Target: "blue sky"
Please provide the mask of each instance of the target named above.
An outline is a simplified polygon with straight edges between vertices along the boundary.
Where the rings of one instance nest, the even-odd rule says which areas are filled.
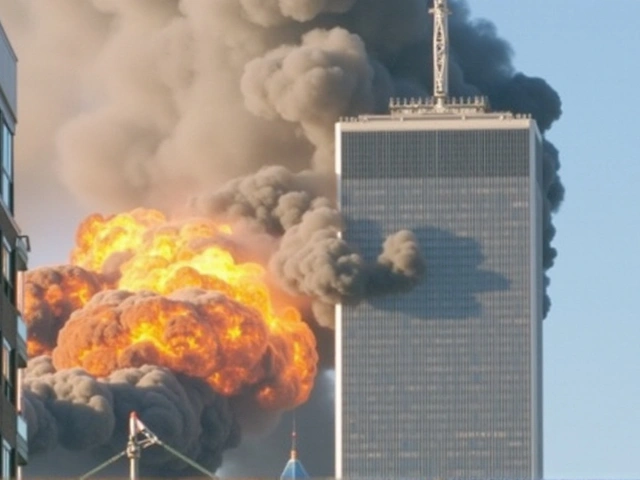
[[[547,135],[561,151],[561,176],[568,195],[554,222],[558,231],[554,244],[560,253],[551,274],[552,310],[544,326],[545,401],[545,477],[551,479],[569,478],[640,479],[640,411],[638,407],[640,395],[640,318],[637,299],[640,295],[640,255],[636,252],[640,242],[640,164],[637,160],[637,119],[640,93],[637,85],[640,69],[637,51],[640,46],[640,0],[468,0],[474,16],[493,20],[500,35],[512,44],[516,68],[529,75],[543,77],[561,94],[564,114]],[[21,223],[39,246],[45,238],[50,247],[33,253],[32,266],[61,260],[66,255],[80,213],[70,201],[66,216],[56,219],[56,228],[51,231],[51,223],[33,219]],[[36,201],[48,202],[46,191]]]
[[[640,61],[636,55],[640,44],[640,0],[511,0],[471,0],[470,4],[474,16],[493,20],[501,36],[512,43],[516,68],[528,74],[545,78],[559,93],[563,101],[563,116],[551,129],[547,136],[561,151],[561,176],[567,191],[566,199],[554,222],[558,231],[554,244],[560,253],[551,274],[552,310],[544,325],[545,402],[545,478],[640,478],[640,410],[638,400],[640,396],[640,317],[638,308],[640,259],[637,249],[640,244],[640,166],[637,147]]]

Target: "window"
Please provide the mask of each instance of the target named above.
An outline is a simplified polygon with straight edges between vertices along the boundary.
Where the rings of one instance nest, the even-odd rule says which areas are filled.
[[[14,299],[14,288],[15,268],[13,255],[14,255],[13,249],[6,238],[3,238],[2,243],[1,252],[2,272],[3,278],[2,280],[5,293],[10,300],[15,304]]]
[[[3,338],[2,345],[2,371],[4,388],[3,388],[5,397],[14,405],[16,404],[16,399],[14,391],[14,376],[15,368],[13,362],[13,351],[11,346],[5,338]]]
[[[12,463],[11,446],[7,441],[3,439],[2,442],[2,480],[10,479],[12,476]]]
[[[11,213],[13,213],[13,135],[8,126],[3,120],[0,133],[1,141],[0,157],[1,155],[1,174],[0,191],[2,200]]]

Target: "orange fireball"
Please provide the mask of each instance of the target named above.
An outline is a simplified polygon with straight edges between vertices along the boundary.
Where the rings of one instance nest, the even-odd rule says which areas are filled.
[[[153,364],[206,380],[215,391],[228,396],[250,391],[264,408],[291,408],[307,400],[315,379],[317,358],[314,336],[296,309],[290,306],[275,306],[267,283],[265,269],[257,263],[237,263],[230,248],[230,226],[217,224],[207,219],[195,219],[184,222],[169,222],[159,211],[138,209],[131,212],[110,217],[92,216],[83,222],[77,234],[77,244],[72,253],[72,261],[85,269],[108,276],[110,290],[91,291],[92,299],[78,304],[57,337],[57,345],[53,352],[53,363],[59,369],[80,366],[96,376],[105,376],[119,368]],[[71,290],[62,295],[78,295]]]
[[[155,210],[137,209],[130,212],[108,217],[96,214],[90,216],[81,223],[76,235],[76,245],[71,254],[71,263],[95,272],[101,272],[110,258],[116,254],[124,255],[128,254],[138,246],[145,231],[156,226],[162,225],[166,221],[166,217],[160,212]]]
[[[24,286],[24,307],[23,312],[28,328],[28,356],[35,356],[50,353],[55,346],[58,333],[73,311],[80,309],[98,292],[103,288],[100,277],[91,272],[76,266],[67,265],[56,267],[42,267],[28,272]]]

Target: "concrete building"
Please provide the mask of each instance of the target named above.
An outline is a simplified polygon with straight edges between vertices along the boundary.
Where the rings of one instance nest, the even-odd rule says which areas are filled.
[[[542,302],[543,294],[542,243],[541,138],[534,120],[505,113],[488,113],[485,98],[435,100],[391,101],[389,116],[364,116],[339,122],[336,126],[336,164],[340,207],[346,220],[343,237],[373,262],[385,237],[406,228],[415,232],[427,262],[426,280],[410,293],[373,299],[355,306],[338,306],[336,322],[336,476],[340,478],[539,479],[542,475]]]
[[[2,442],[2,453],[0,460],[2,479],[19,477],[19,467],[27,462],[27,432],[26,423],[20,412],[19,369],[26,366],[27,358],[27,328],[19,312],[21,292],[19,277],[19,272],[26,270],[28,242],[26,237],[21,234],[14,220],[14,167],[13,140],[17,121],[16,117],[17,91],[17,62],[15,54],[1,25],[0,26],[0,164],[1,168],[0,191],[0,262],[2,274],[0,280],[0,329],[2,340],[2,354],[0,358],[2,373],[0,384],[2,392],[0,396],[0,434]]]

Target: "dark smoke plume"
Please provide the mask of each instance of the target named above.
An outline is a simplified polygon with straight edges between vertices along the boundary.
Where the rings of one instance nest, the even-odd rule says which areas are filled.
[[[370,265],[338,235],[342,225],[341,215],[328,199],[316,194],[313,182],[314,174],[310,172],[294,174],[282,167],[268,167],[260,170],[254,175],[233,180],[214,193],[192,199],[192,207],[201,214],[247,220],[255,231],[282,237],[269,259],[269,269],[280,286],[290,293],[313,298],[315,318],[323,326],[333,326],[333,305],[337,303],[355,303],[369,296],[393,293],[410,289],[421,279],[425,269],[424,260],[416,239],[410,231],[398,232],[387,239],[382,247],[383,251],[376,264]]]
[[[25,187],[18,188],[18,200],[50,187],[51,178],[59,177],[78,198],[103,211],[144,206],[172,209],[188,195],[206,199],[199,208],[251,221],[257,232],[276,238],[270,269],[286,289],[315,297],[314,312],[321,318],[330,318],[334,301],[354,299],[379,291],[391,278],[394,288],[409,287],[420,272],[419,252],[409,233],[401,232],[386,240],[376,265],[363,265],[356,253],[334,236],[341,223],[332,199],[333,123],[341,116],[384,111],[391,96],[426,96],[431,90],[431,22],[427,0],[136,0],[69,0],[62,2],[0,0],[0,15],[20,58],[20,125],[17,146],[17,176]],[[451,90],[454,95],[487,94],[495,109],[532,113],[544,134],[561,114],[559,95],[542,79],[527,76],[514,68],[511,49],[489,21],[473,19],[465,0],[450,0]],[[558,151],[546,140],[544,144],[544,265],[548,270],[554,262],[552,213],[558,210],[564,194],[559,172]],[[313,449],[327,469],[314,475],[332,475],[331,447]],[[283,186],[278,170],[265,180],[265,165],[278,165],[293,172]],[[42,414],[42,425],[54,425],[54,414],[34,403],[33,412]],[[262,472],[276,475],[284,459],[274,458],[273,463],[261,462]],[[60,214],[55,205],[41,205],[51,219]],[[327,411],[318,411],[313,418],[322,423],[330,422]],[[50,161],[52,151],[56,151],[56,163]]]
[[[215,394],[203,383],[193,379],[176,375],[166,369],[147,365],[137,368],[117,370],[106,378],[98,380],[79,368],[56,371],[49,357],[42,356],[32,359],[26,371],[24,382],[24,412],[28,423],[30,453],[37,454],[58,445],[73,451],[90,451],[99,447],[112,449],[114,453],[122,450],[126,442],[126,422],[130,411],[136,411],[143,422],[167,443],[213,471],[220,466],[224,450],[237,445],[239,438],[237,422],[226,399]],[[142,464],[149,473],[157,474],[166,469],[177,472],[188,470],[188,467],[164,451],[154,450],[142,456]]]

